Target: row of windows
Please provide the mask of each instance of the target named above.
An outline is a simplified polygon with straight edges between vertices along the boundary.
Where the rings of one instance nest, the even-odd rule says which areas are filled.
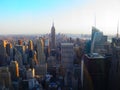
[[[67,50],[72,49],[73,51],[73,47],[61,47],[61,49],[64,49],[66,50],[69,49]]]
[[[67,50],[63,50],[60,52],[65,53],[71,53],[72,52],[73,54],[73,51]]]
[[[73,61],[73,57],[68,57],[70,58],[66,57],[62,57],[61,60],[66,61]]]
[[[64,54],[60,56],[63,57],[69,58],[70,56],[70,58],[73,57],[73,54]]]

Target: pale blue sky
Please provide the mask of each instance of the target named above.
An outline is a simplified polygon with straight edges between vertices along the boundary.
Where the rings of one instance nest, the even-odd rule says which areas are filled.
[[[54,21],[57,34],[58,33],[72,33],[87,34],[91,33],[91,28],[94,24],[94,18],[96,14],[96,26],[100,29],[106,34],[115,34],[116,32],[117,26],[117,22],[120,15],[120,1],[118,0],[0,0],[0,34],[31,34],[50,33],[50,29],[53,21]]]

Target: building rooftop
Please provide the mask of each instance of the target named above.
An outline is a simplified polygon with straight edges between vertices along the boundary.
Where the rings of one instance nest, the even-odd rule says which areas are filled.
[[[115,48],[114,49],[119,51],[120,50],[120,46],[115,46]]]
[[[73,45],[73,43],[61,43],[61,45]]]
[[[97,53],[92,53],[90,54],[86,54],[87,57],[91,59],[98,59],[102,58],[103,59],[105,57]]]

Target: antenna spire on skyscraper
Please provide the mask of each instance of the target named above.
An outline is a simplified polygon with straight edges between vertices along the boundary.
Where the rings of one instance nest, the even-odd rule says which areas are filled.
[[[52,26],[54,26],[54,20],[53,18]]]
[[[96,28],[96,12],[94,18],[94,24]]]
[[[119,18],[118,20],[117,31],[117,39],[119,36]]]

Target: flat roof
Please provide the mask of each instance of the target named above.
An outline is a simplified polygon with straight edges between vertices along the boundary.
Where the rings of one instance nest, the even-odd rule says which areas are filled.
[[[120,48],[120,46],[116,46],[116,48]]]
[[[105,57],[97,53],[93,53],[89,54],[86,54],[87,57],[91,59],[101,59],[105,58]]]
[[[61,43],[61,45],[75,45],[72,43]]]

